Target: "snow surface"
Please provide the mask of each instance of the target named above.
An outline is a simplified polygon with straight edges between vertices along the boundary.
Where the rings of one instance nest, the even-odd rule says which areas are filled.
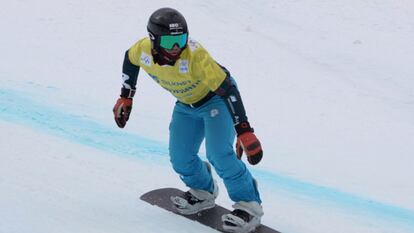
[[[118,129],[113,122],[111,109],[119,93],[122,61],[125,50],[138,39],[146,35],[146,25],[149,15],[159,7],[170,6],[179,9],[187,18],[191,36],[201,42],[218,62],[226,66],[237,80],[250,120],[263,144],[265,156],[261,164],[249,167],[259,182],[265,213],[263,223],[283,232],[300,233],[356,232],[361,233],[414,232],[414,78],[414,2],[409,0],[324,1],[298,0],[275,1],[269,0],[183,1],[78,0],[2,1],[0,11],[1,44],[0,73],[0,233],[89,232],[214,232],[210,229],[139,201],[140,195],[152,189],[163,187],[185,188],[168,163],[168,126],[174,99],[141,72],[132,116],[125,130]],[[221,182],[221,194],[216,202],[228,207],[232,205]]]

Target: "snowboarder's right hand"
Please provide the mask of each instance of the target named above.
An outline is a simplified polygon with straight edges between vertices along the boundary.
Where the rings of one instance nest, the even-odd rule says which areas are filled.
[[[114,117],[116,123],[120,128],[124,128],[129,118],[132,108],[133,101],[132,98],[128,98],[122,97],[118,99],[113,109]]]

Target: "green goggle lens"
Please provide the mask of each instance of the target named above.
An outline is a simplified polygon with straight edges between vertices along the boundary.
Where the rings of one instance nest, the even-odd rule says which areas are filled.
[[[165,49],[172,49],[176,43],[179,47],[180,48],[184,48],[187,42],[187,33],[183,33],[185,34],[177,35],[165,35],[160,37],[160,47],[164,48]]]

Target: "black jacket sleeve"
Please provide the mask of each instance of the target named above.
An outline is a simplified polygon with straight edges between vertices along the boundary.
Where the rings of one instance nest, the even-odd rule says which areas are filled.
[[[234,124],[236,125],[240,123],[241,122],[246,122],[247,118],[244,106],[241,97],[240,93],[236,86],[232,81],[230,77],[226,77],[226,78],[215,92],[215,93],[223,98],[232,116]]]
[[[215,93],[223,98],[232,116],[234,124],[235,129],[238,136],[246,132],[254,132],[253,128],[250,126],[242,100],[240,93],[234,80],[231,76],[230,72],[223,66],[217,63],[223,70],[227,74],[225,79],[215,92]]]
[[[137,80],[140,68],[140,67],[135,65],[130,62],[128,55],[128,51],[126,51],[125,54],[122,70],[123,86],[121,90],[121,97],[129,98],[133,97],[135,93]]]
[[[240,93],[235,83],[228,70],[224,67],[219,64],[226,73],[226,78],[221,84],[215,92],[218,95],[223,98],[230,113],[231,113],[237,135],[241,135],[243,133],[248,131],[253,132],[253,130],[250,126],[242,100]]]

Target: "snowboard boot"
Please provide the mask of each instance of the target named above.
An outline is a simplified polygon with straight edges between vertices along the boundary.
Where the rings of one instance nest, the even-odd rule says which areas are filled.
[[[187,215],[195,214],[203,210],[209,209],[215,207],[215,200],[218,195],[218,186],[216,180],[213,179],[213,183],[214,187],[213,189],[213,193],[204,190],[194,189],[190,189],[189,191],[185,192],[183,196],[174,196],[170,197],[173,204],[176,209],[180,214]],[[211,175],[211,169],[210,164],[206,163],[208,169]]]
[[[260,225],[261,217],[264,215],[262,207],[259,203],[254,201],[250,202],[240,201],[233,205],[234,210],[230,213],[222,216],[223,225],[223,229],[228,232],[243,233],[248,233],[253,231]]]

